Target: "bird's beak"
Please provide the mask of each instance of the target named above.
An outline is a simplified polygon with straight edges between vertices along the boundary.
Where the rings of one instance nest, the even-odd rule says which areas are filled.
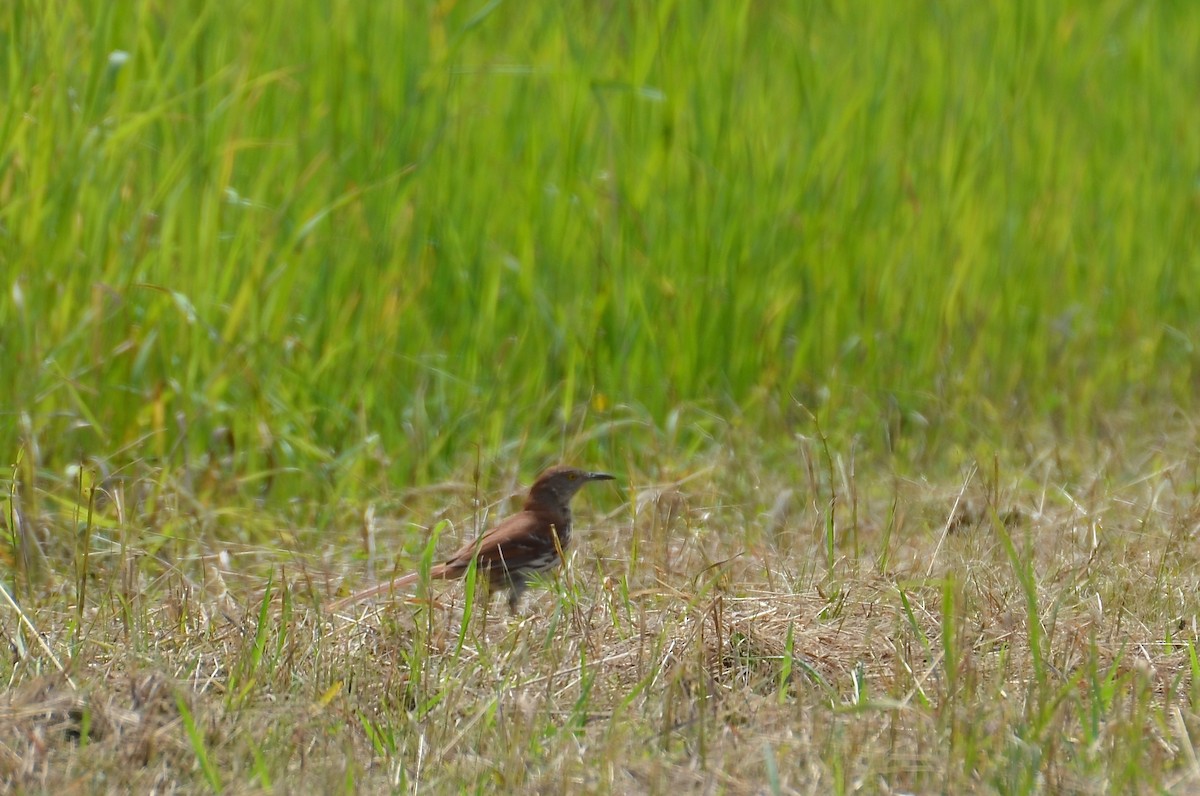
[[[591,472],[586,474],[587,480],[592,481],[615,480],[615,476],[606,473],[596,472]]]

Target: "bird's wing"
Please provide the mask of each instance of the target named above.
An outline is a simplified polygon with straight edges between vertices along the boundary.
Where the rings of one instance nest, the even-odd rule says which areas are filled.
[[[446,560],[445,565],[449,577],[454,577],[453,572],[465,572],[473,558],[478,558],[477,567],[482,570],[519,568],[555,553],[554,528],[554,518],[533,511],[521,511],[509,517],[477,539],[467,543]]]

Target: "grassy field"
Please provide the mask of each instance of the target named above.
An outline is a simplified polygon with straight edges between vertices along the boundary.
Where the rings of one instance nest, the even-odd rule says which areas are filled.
[[[1200,6],[1184,2],[901,3],[757,2],[420,3],[16,0],[0,10],[0,451],[4,452],[0,582],[0,789],[19,792],[513,792],[726,793],[1199,791],[1200,432],[1193,420],[1200,373]],[[579,497],[571,563],[513,615],[457,584],[440,584],[335,617],[322,606],[349,590],[433,560],[505,515],[539,468],[561,460],[619,475]]]

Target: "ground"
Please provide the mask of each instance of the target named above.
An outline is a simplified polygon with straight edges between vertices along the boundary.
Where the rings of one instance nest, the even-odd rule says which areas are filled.
[[[1147,770],[1175,789],[1197,785],[1191,738],[1195,730],[1197,529],[1195,439],[1181,435],[1128,448],[1089,443],[1086,456],[1065,446],[1014,469],[996,459],[965,467],[957,480],[935,483],[856,465],[835,451],[822,465],[821,445],[799,441],[792,468],[757,467],[737,450],[716,451],[693,472],[623,474],[619,486],[578,497],[579,541],[564,572],[530,592],[517,616],[456,583],[439,583],[332,615],[322,605],[368,575],[417,566],[426,539],[416,517],[449,518],[430,550],[447,551],[461,534],[512,509],[516,481],[480,487],[448,481],[444,489],[401,490],[368,507],[344,507],[364,532],[299,546],[286,541],[301,531],[281,526],[274,549],[172,538],[171,527],[206,525],[203,504],[161,487],[149,512],[145,490],[134,519],[119,520],[117,490],[95,504],[90,557],[73,561],[81,581],[62,574],[64,532],[46,512],[41,564],[17,583],[20,605],[5,612],[13,686],[4,697],[3,778],[25,790],[94,789],[123,781],[135,790],[251,792],[275,788],[452,791],[466,785],[544,792],[783,792],[971,790],[1085,792],[1143,789]]]

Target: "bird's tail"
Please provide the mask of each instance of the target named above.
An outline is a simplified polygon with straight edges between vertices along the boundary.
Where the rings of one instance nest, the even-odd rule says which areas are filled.
[[[327,604],[327,611],[335,612],[354,604],[382,595],[387,595],[405,588],[417,582],[420,578],[420,572],[414,572],[354,593]],[[434,580],[445,579],[450,576],[448,567],[444,564],[439,564],[432,567],[429,573],[429,579]]]

